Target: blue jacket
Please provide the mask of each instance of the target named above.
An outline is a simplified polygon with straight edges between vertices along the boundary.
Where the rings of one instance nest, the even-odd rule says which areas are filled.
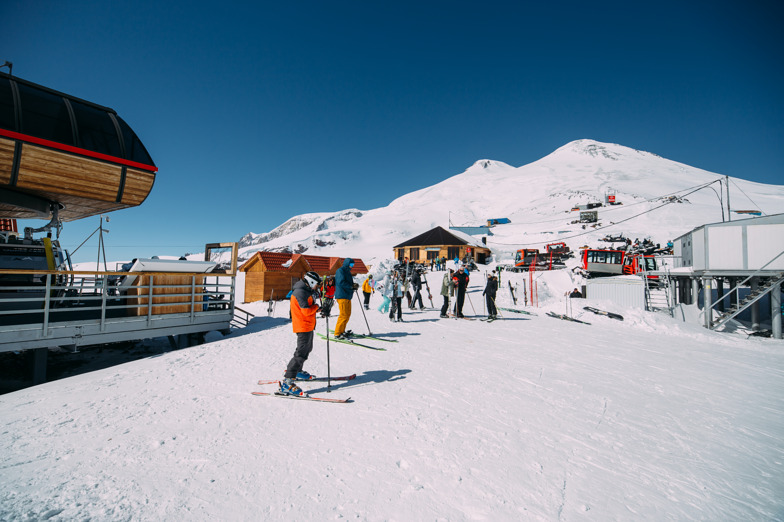
[[[354,282],[351,273],[351,269],[350,265],[354,261],[350,258],[346,258],[344,261],[342,266],[337,271],[335,275],[335,299],[352,299],[354,291],[353,286]]]

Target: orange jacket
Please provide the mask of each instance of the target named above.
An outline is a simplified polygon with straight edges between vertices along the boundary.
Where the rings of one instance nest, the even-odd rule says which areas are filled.
[[[318,304],[316,304],[311,291],[303,281],[298,281],[295,285],[290,299],[290,303],[293,331],[296,333],[314,331],[316,324],[316,316],[318,309]]]

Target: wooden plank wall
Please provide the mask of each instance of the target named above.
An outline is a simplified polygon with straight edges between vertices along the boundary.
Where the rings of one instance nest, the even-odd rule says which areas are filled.
[[[182,302],[189,303],[191,290],[191,276],[173,275],[154,275],[154,283],[152,305]],[[148,285],[150,276],[141,274],[136,280],[133,286],[128,291],[128,296],[140,296],[136,298],[129,298],[127,301],[129,305],[147,305],[149,301],[149,288],[139,286]],[[158,315],[178,313],[191,313],[191,304],[178,304],[169,306],[153,306],[152,315]],[[196,301],[200,303],[202,299],[201,293],[204,282],[204,276],[196,276]],[[129,316],[147,316],[147,307],[129,309]],[[180,285],[187,285],[167,288],[160,288],[156,285]],[[203,307],[199,304],[195,306],[195,311],[201,311]],[[167,294],[189,294],[185,296],[171,296]]]
[[[10,184],[13,164],[15,142],[11,140],[0,138],[0,185],[6,185]]]
[[[0,186],[6,186],[63,204],[65,208],[60,211],[60,218],[68,221],[141,204],[150,193],[155,179],[155,173],[126,167],[125,181],[122,185],[123,166],[25,143],[22,144],[19,167],[16,182],[12,185],[14,153],[16,140],[0,139]],[[35,213],[26,212],[15,207],[0,207],[4,216],[21,218],[38,217]],[[121,201],[116,201],[122,184]]]
[[[274,289],[273,300],[279,300],[284,299],[292,287],[294,282],[302,276],[288,272],[247,272],[245,278],[245,289],[244,302],[267,301],[270,299],[270,294]]]

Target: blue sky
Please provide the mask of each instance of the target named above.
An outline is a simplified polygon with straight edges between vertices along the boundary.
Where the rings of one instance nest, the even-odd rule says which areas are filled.
[[[574,139],[587,138],[630,146],[711,171],[765,183],[784,183],[784,3],[776,1],[542,2],[362,2],[358,1],[230,2],[135,2],[5,0],[0,7],[0,61],[12,61],[14,75],[112,108],[135,129],[159,168],[155,186],[142,207],[112,213],[106,243],[108,259],[201,252],[206,242],[235,241],[248,232],[267,232],[296,214],[382,207],[397,197],[460,173],[479,159],[494,159],[518,166],[533,162]],[[66,224],[60,241],[72,251],[98,226],[98,217]],[[95,236],[74,256],[78,260],[95,260],[98,245]],[[40,226],[45,222],[33,219],[22,224]]]

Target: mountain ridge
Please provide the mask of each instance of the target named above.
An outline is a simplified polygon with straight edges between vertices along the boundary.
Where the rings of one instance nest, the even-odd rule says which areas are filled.
[[[769,214],[784,212],[784,186],[761,184],[721,175],[664,158],[656,154],[616,144],[581,139],[567,143],[537,161],[518,167],[490,159],[477,160],[464,171],[432,185],[400,196],[384,207],[369,210],[351,209],[294,216],[266,234],[248,233],[240,240],[241,259],[247,259],[257,250],[304,252],[325,255],[350,255],[373,261],[392,257],[392,246],[436,226],[483,226],[489,218],[508,217],[513,223],[493,228],[487,238],[488,245],[500,259],[524,245],[549,242],[580,233],[581,241],[572,241],[571,248],[598,241],[606,228],[635,237],[649,237],[655,242],[663,243],[702,224],[721,221],[724,212],[726,188],[718,183],[727,178],[744,193],[732,197],[735,204],[746,197],[754,198],[737,209],[752,205]],[[580,216],[570,210],[577,205],[604,201],[605,194],[613,192],[621,205],[599,208],[600,227],[584,229],[582,224],[572,222]],[[712,184],[684,197],[691,190],[706,184]],[[623,222],[619,230],[613,223]]]

